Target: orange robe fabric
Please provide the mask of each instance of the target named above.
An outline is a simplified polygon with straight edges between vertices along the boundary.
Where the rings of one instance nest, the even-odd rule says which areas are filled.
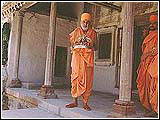
[[[146,109],[151,110],[152,110],[158,113],[158,52],[156,55],[147,57],[143,62],[142,60],[137,71],[138,75],[136,82],[137,82],[137,86],[140,100],[142,104]],[[151,31],[148,36],[144,39],[142,46],[142,55],[143,55],[149,52],[154,48],[152,47],[158,46],[158,32],[156,29],[155,31]]]
[[[71,91],[71,93],[73,98],[78,98],[76,97],[82,96],[82,99],[84,103],[87,103],[92,90],[93,82],[93,78],[94,72],[93,74],[94,64],[94,51],[93,49],[85,48],[75,48],[73,51],[72,55],[71,68],[72,66],[71,81],[72,86]],[[80,36],[85,35],[80,27],[78,27],[69,35],[71,44],[74,45],[77,41]],[[90,46],[92,46],[94,45],[94,41],[96,33],[93,29],[89,29],[86,34],[86,36],[90,38],[92,40],[89,42]]]

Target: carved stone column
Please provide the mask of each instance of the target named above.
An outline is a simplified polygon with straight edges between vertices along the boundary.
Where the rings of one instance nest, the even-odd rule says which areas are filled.
[[[21,42],[22,31],[23,19],[24,15],[24,11],[20,11],[18,12],[17,21],[17,27],[16,32],[15,47],[14,58],[13,71],[13,75],[10,85],[8,86],[14,88],[18,88],[22,87],[22,84],[18,77],[19,63],[20,50]]]
[[[48,40],[47,53],[46,64],[45,73],[45,77],[44,86],[43,84],[40,90],[40,93],[37,95],[39,95],[46,99],[53,98],[57,98],[57,94],[56,96],[54,89],[51,85],[53,77],[53,66],[54,52],[55,40],[56,24],[56,4],[55,2],[51,2],[50,20],[49,29],[49,36]]]
[[[132,64],[133,46],[133,30],[134,24],[133,7],[133,3],[129,2],[125,2],[124,5],[123,10],[124,8],[123,29],[122,47],[121,65],[120,82],[119,99],[114,101],[116,102],[113,104],[113,108],[112,113],[108,116],[111,117],[136,117],[136,115],[134,103],[135,102],[131,101],[131,92],[132,74]]]

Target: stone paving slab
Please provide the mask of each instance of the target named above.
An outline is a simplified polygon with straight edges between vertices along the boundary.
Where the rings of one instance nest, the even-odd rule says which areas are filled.
[[[2,118],[63,118],[53,113],[51,113],[47,111],[43,110],[39,108],[26,108],[28,109],[23,109],[9,110],[3,110],[2,113]]]
[[[48,100],[44,102],[44,100],[41,104],[40,103],[38,107],[41,107],[39,108],[44,109],[57,114],[66,118],[106,118],[107,114],[106,116],[106,113],[101,112],[93,110],[89,111],[84,110],[80,104],[78,107],[72,108],[66,108],[65,106],[68,102],[61,99],[48,99]]]

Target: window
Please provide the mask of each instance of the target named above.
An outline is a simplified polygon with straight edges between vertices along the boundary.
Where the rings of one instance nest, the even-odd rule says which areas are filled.
[[[99,53],[98,58],[101,59],[110,59],[111,55],[110,56],[111,52],[111,47],[112,37],[112,33],[103,33],[105,34],[100,34],[99,37],[99,52],[98,50]]]
[[[96,32],[98,33],[97,38],[98,42],[97,40],[98,44],[98,51],[95,52],[95,64],[98,65],[113,65],[114,59],[114,47],[115,37],[116,27],[107,27],[109,28],[100,29]]]

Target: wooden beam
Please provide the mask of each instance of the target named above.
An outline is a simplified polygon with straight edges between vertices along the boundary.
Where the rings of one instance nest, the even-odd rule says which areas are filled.
[[[39,2],[26,2],[22,8],[19,10],[23,10],[21,11],[25,10],[30,7],[38,3]]]
[[[109,3],[105,2],[88,2],[91,4],[97,5],[102,7],[111,8],[109,9],[119,10],[117,11],[121,12],[122,8],[123,7],[119,6]]]

